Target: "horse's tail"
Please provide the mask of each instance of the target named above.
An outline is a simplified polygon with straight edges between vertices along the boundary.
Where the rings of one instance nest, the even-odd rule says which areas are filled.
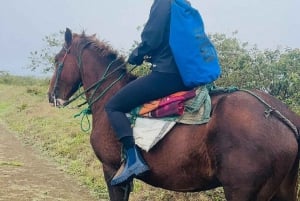
[[[299,137],[300,133],[300,125],[298,128],[297,126],[298,136],[297,140],[298,146],[298,161],[300,158],[300,135]]]
[[[294,126],[296,127],[296,131],[294,133],[295,136],[298,144],[298,148],[297,159],[300,160],[300,126],[296,125],[298,126]]]

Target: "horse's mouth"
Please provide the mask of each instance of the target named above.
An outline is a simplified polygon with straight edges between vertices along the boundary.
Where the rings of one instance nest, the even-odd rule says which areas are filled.
[[[53,107],[58,107],[59,108],[64,106],[64,104],[68,101],[66,100],[61,99],[57,98],[59,99],[53,99],[53,103],[52,101],[51,104]]]

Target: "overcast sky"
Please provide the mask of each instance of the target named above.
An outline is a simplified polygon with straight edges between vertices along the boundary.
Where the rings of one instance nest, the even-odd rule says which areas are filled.
[[[50,35],[68,27],[74,32],[80,33],[84,29],[88,35],[96,33],[98,38],[108,41],[115,49],[122,51],[128,51],[135,40],[140,41],[140,32],[137,27],[143,25],[147,20],[150,8],[153,0],[87,0],[83,1],[75,0],[11,0],[7,1],[1,0],[0,13],[0,71],[4,70],[13,74],[24,75],[29,75],[34,74],[24,68],[30,63],[28,58],[31,51],[40,50],[44,44],[42,40],[46,35]],[[261,49],[283,47],[300,48],[300,0],[194,0],[190,0],[193,6],[198,9],[201,14],[204,21],[207,33],[224,33],[230,36],[233,31],[238,31],[237,37],[240,41],[255,44]]]

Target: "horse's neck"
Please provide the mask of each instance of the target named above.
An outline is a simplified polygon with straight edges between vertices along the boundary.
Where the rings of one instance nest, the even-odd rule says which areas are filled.
[[[121,73],[122,69],[118,70],[117,69],[124,64],[120,61],[116,60],[111,61],[106,58],[101,59],[97,59],[97,57],[89,54],[86,54],[83,59],[87,62],[85,62],[81,71],[82,77],[82,81],[84,89],[87,90],[86,96],[89,102],[94,102],[93,105],[100,101],[94,101],[99,98],[99,100],[106,99],[105,97],[113,91],[116,86],[113,86],[112,89],[109,89],[113,83],[120,78]],[[116,72],[114,72],[116,68]],[[120,88],[120,86],[117,87]]]
[[[92,138],[96,138],[97,142],[95,146],[99,146],[98,151],[99,149],[98,156],[100,158],[106,157],[102,154],[107,150],[114,148],[120,148],[116,138],[113,130],[112,130],[105,111],[104,109],[105,105],[113,95],[117,93],[123,86],[127,84],[128,73],[123,78],[110,88],[107,91],[103,96],[102,93],[112,82],[118,78],[118,76],[114,76],[110,79],[103,83],[103,85],[95,93],[95,97],[102,96],[90,106],[92,111]],[[119,155],[116,155],[117,158],[113,160],[118,160]],[[94,83],[99,80],[95,78]],[[90,93],[87,97],[91,96]],[[112,160],[114,159],[109,159]]]
[[[128,79],[129,81],[130,74],[125,73],[124,71],[120,70],[114,73],[110,76],[106,78],[103,78],[103,73],[106,69],[102,68],[104,69],[94,69],[93,71],[89,71],[89,73],[86,73],[86,76],[82,78],[84,90],[89,90],[85,93],[88,103],[89,103],[93,113],[94,114],[102,115],[104,111],[104,107],[105,105],[111,97],[125,85],[129,82]]]

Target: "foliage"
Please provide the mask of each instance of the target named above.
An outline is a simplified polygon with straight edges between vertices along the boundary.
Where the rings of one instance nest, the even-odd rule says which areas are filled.
[[[300,49],[293,49],[287,48],[283,50],[279,49],[271,50],[260,50],[256,48],[256,46],[250,48],[248,43],[240,43],[234,36],[235,32],[231,38],[223,34],[215,34],[211,36],[212,40],[217,48],[223,73],[220,79],[216,83],[217,85],[224,86],[229,86],[233,85],[242,88],[250,89],[255,88],[263,90],[280,99],[292,106],[300,106],[300,91],[296,88],[300,86]]]
[[[28,67],[30,70],[34,71],[38,69],[43,71],[44,73],[51,72],[54,68],[54,57],[55,55],[61,47],[63,43],[63,36],[64,32],[60,31],[59,33],[56,33],[48,35],[43,38],[43,42],[45,43],[45,47],[38,51],[39,50],[37,50],[30,52],[29,61],[30,59],[31,63]]]
[[[0,84],[12,85],[19,86],[31,86],[42,85],[46,86],[49,84],[49,80],[47,79],[43,79],[30,76],[25,77],[23,76],[9,75],[11,74],[5,73],[0,74]]]

